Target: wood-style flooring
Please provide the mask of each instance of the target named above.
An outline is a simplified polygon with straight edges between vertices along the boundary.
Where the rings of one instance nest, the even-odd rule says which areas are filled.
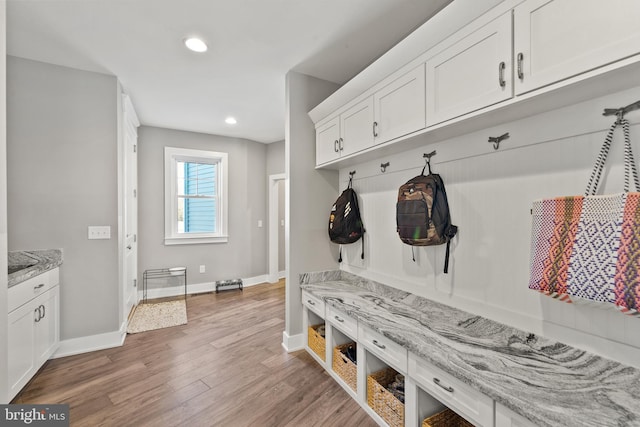
[[[284,280],[276,284],[264,284],[246,288],[241,292],[236,290],[192,296],[187,298],[188,325],[146,332],[127,336],[124,346],[80,355],[50,360],[15,399],[13,403],[69,404],[72,426],[292,426],[372,426],[377,425],[342,388],[304,351],[287,354],[281,345],[284,326]]]

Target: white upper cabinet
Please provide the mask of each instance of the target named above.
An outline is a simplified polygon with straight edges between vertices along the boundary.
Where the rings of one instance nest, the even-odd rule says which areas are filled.
[[[521,94],[574,76],[636,54],[640,51],[640,0],[529,0],[517,6],[514,13],[514,47],[516,66],[516,94]]]
[[[436,124],[502,101],[512,97],[512,17],[509,11],[426,61],[426,83],[427,125]]]
[[[425,72],[424,63],[374,93],[374,112],[375,120],[373,124],[374,130],[375,144],[382,143],[425,128]]]
[[[340,118],[337,116],[326,123],[316,128],[316,164],[322,164],[336,159],[340,157],[339,145],[340,133]]]
[[[339,142],[339,148],[343,157],[357,152],[372,146],[374,142],[373,125],[374,120],[373,105],[373,98],[370,97],[365,100],[358,103],[344,112],[340,115],[341,135]]]

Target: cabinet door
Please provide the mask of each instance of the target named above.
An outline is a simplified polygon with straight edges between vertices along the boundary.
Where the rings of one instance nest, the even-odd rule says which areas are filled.
[[[512,97],[512,19],[510,11],[486,25],[430,59],[426,63],[427,125],[432,125],[482,108],[494,104]]]
[[[516,93],[520,94],[576,75],[627,57],[640,52],[640,2],[636,0],[529,0],[515,8],[514,16],[516,67]]]
[[[340,119],[337,115],[335,118],[317,128],[316,131],[316,165],[320,165],[329,161],[337,159],[340,155],[339,150],[340,128]]]
[[[59,341],[59,287],[56,286],[38,298],[35,305],[39,315],[36,319],[34,332],[35,336],[35,344],[34,355],[36,367],[42,365],[53,353],[57,349]]]
[[[420,66],[389,84],[374,94],[374,102],[375,120],[374,127],[375,144],[379,144],[424,128],[425,124],[425,72],[424,63]]]
[[[26,304],[9,313],[8,318],[8,369],[9,391],[9,399],[12,399],[30,379],[37,369],[34,364],[35,338],[34,332],[37,315],[35,306],[32,304]]]
[[[341,137],[340,144],[341,156],[346,156],[373,146],[374,142],[373,125],[374,120],[373,105],[373,97],[370,97],[365,100],[355,105],[340,115],[340,121]]]

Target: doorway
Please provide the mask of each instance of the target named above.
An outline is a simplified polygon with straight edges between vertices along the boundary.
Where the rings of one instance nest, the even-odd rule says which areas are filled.
[[[286,270],[284,259],[285,233],[284,213],[285,189],[285,174],[275,174],[269,176],[269,235],[268,239],[269,243],[269,253],[268,257],[269,261],[269,283],[276,283]]]

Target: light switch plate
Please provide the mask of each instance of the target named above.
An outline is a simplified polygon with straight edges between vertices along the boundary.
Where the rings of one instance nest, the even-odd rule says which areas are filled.
[[[92,240],[95,239],[111,239],[111,233],[110,226],[88,226],[88,239]]]

